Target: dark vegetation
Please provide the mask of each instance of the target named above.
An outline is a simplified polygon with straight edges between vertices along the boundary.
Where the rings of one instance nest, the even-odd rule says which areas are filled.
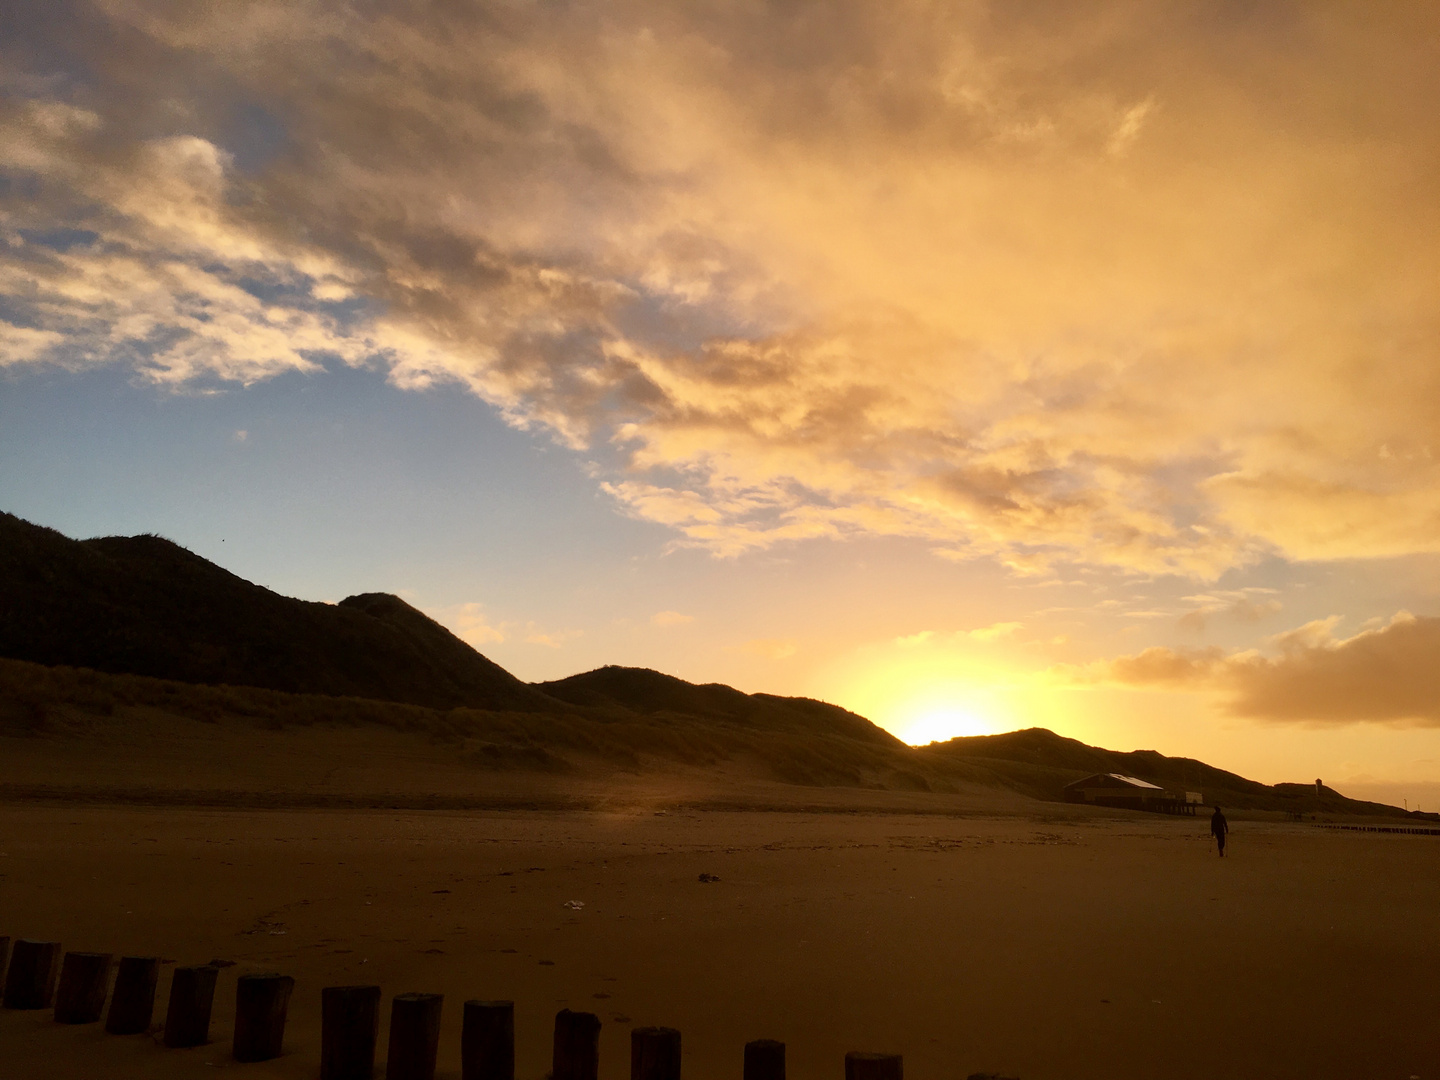
[[[162,538],[148,536],[79,541],[0,513],[0,658],[0,737],[81,738],[141,718],[189,723],[239,723],[279,731],[301,727],[370,725],[415,734],[449,746],[458,761],[481,768],[551,772],[644,771],[670,763],[703,768],[735,761],[786,783],[945,792],[976,783],[1053,801],[1067,782],[1094,772],[1119,772],[1169,787],[1201,791],[1208,800],[1240,809],[1398,815],[1394,807],[1348,800],[1328,789],[1317,805],[1312,785],[1267,786],[1190,759],[1169,758],[1152,751],[1116,753],[1037,729],[910,748],[864,718],[822,701],[740,692],[719,684],[697,685],[646,669],[608,667],[548,683],[526,685],[397,597],[375,593],[353,596],[335,605],[294,600],[253,585]]]

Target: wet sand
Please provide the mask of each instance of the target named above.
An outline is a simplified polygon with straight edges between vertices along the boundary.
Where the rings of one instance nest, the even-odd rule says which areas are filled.
[[[0,1012],[0,1076],[22,1078],[212,1077],[221,1068],[254,1078],[318,1075],[320,987],[374,981],[391,994],[419,990],[445,994],[439,1076],[458,1077],[461,1005],[468,997],[515,999],[519,1080],[545,1076],[553,1014],[565,1006],[602,1017],[601,1078],[628,1076],[628,1029],[638,1023],[681,1028],[686,1080],[738,1080],[743,1042],[764,1036],[787,1041],[791,1077],[839,1080],[847,1048],[901,1051],[910,1080],[952,1080],[980,1071],[1045,1078],[1437,1077],[1440,1061],[1440,838],[1327,832],[1310,826],[1236,821],[1229,858],[1216,859],[1202,819],[1057,815],[944,817],[931,815],[628,810],[610,813],[159,809],[0,805],[0,934],[59,939],[70,949],[156,954],[180,963],[233,960],[221,973],[209,1047],[167,1051],[154,1036],[107,1037],[98,1025],[63,1027],[44,1013]],[[236,975],[274,969],[297,977],[283,1058],[241,1066],[229,1056]],[[171,965],[162,972],[156,1022],[162,1019]]]

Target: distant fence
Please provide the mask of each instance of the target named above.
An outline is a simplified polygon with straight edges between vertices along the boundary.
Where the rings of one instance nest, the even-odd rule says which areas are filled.
[[[1440,829],[1432,828],[1385,826],[1352,825],[1338,824],[1321,824],[1321,828],[1337,830],[1416,835],[1440,836]]]
[[[53,1009],[57,1024],[88,1024],[105,1017],[105,1031],[118,1036],[151,1032],[160,964],[159,957],[115,957],[110,953],[64,952],[58,942],[0,938],[0,974],[4,974],[4,1009]],[[321,990],[321,1080],[373,1080],[383,992],[379,985],[329,986]],[[294,978],[276,973],[246,974],[237,978],[233,1057],[238,1062],[260,1062],[280,1056]],[[442,994],[406,993],[392,997],[385,1080],[433,1080],[439,1048]],[[462,1080],[515,1080],[513,1001],[465,1001],[461,1040]],[[219,966],[178,966],[173,973],[163,1033],[165,1047],[180,1048],[207,1044]],[[597,1080],[601,1023],[597,1015],[564,1009],[555,1018],[551,1075],[554,1080]],[[677,1029],[638,1026],[631,1030],[631,1080],[680,1080],[681,1036]],[[786,1080],[785,1043],[759,1039],[744,1045],[742,1080]],[[904,1080],[902,1055],[853,1051],[844,1056],[844,1080]],[[967,1080],[1018,1080],[989,1073],[974,1073]]]

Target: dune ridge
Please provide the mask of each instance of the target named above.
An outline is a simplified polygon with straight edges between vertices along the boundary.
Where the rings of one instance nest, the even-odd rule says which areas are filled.
[[[332,605],[291,599],[255,585],[158,536],[112,537],[80,541],[0,512],[0,742],[0,797],[280,805],[575,805],[610,798],[602,789],[637,791],[658,777],[712,803],[744,789],[743,805],[770,798],[794,806],[784,787],[914,795],[941,809],[946,798],[1057,801],[1065,784],[1092,772],[1120,772],[1171,787],[1186,787],[1236,810],[1400,817],[1404,811],[1300,784],[1268,786],[1192,759],[1105,750],[1039,728],[911,748],[862,716],[823,701],[743,692],[721,684],[697,685],[650,669],[609,666],[546,683],[526,684],[396,596],[364,592]],[[365,761],[375,753],[388,754],[389,780]]]

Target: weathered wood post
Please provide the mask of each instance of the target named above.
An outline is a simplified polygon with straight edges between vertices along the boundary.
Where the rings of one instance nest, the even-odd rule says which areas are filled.
[[[597,1080],[598,1068],[598,1045],[601,1023],[597,1015],[564,1009],[557,1014],[555,1022],[552,1063],[552,1080]]]
[[[289,1000],[294,986],[294,978],[276,973],[243,975],[236,982],[236,1015],[232,1056],[239,1062],[256,1062],[269,1060],[281,1054]]]
[[[785,1080],[785,1043],[773,1040],[763,1039],[746,1043],[744,1050],[744,1061],[743,1080]]]
[[[462,1038],[462,1080],[514,1080],[514,1006],[512,1001],[488,1001],[472,1000],[464,1003]]]
[[[7,964],[9,950],[10,940],[9,936],[0,936],[0,986],[2,986]]]
[[[108,1033],[119,1035],[141,1034],[148,1030],[152,1020],[160,963],[158,957],[122,957],[119,962],[105,1027]]]
[[[3,1006],[10,1009],[42,1009],[52,1006],[62,952],[60,942],[44,942],[21,939],[14,942],[6,979]]]
[[[109,987],[109,978],[113,957],[108,953],[66,952],[64,956],[54,1008],[55,1022],[70,1024],[94,1023],[101,1018]]]
[[[407,993],[393,997],[387,1057],[386,1080],[433,1080],[439,1041],[443,994]]]
[[[209,1041],[209,1028],[218,969],[209,965],[177,967],[173,974],[163,1040],[166,1047],[181,1048],[203,1045]]]
[[[372,1080],[379,1019],[381,987],[367,986],[326,987],[322,991],[322,1031],[321,1080]]]
[[[893,1054],[852,1051],[845,1055],[845,1080],[903,1080],[903,1060],[901,1055]]]
[[[681,1033],[676,1029],[661,1027],[642,1027],[631,1030],[631,1080],[680,1080],[681,1068]]]

